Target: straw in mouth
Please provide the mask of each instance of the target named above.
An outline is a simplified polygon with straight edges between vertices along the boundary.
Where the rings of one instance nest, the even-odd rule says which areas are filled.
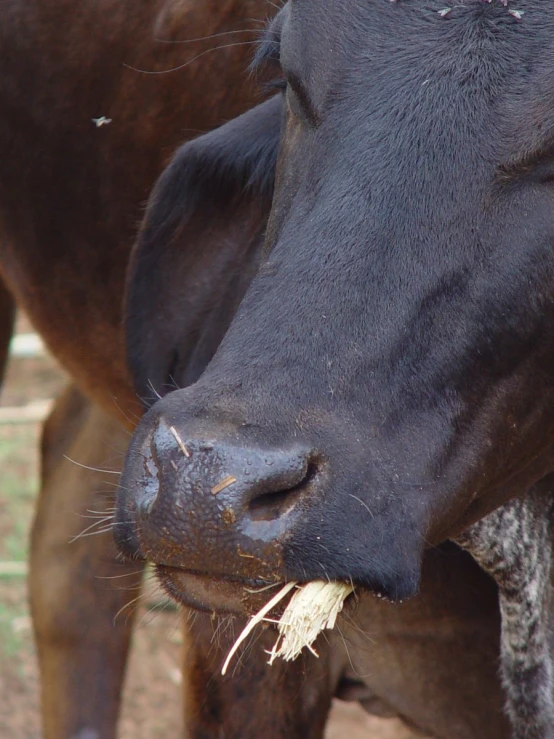
[[[233,645],[223,665],[222,675],[225,675],[231,660],[240,645],[258,624],[264,622],[276,623],[266,615],[294,589],[296,590],[277,624],[278,637],[269,655],[268,665],[272,665],[277,657],[290,661],[297,658],[305,646],[317,657],[318,655],[312,645],[321,631],[334,628],[338,614],[342,610],[345,599],[354,591],[353,585],[337,582],[313,581],[301,586],[294,582],[289,582],[252,617]]]

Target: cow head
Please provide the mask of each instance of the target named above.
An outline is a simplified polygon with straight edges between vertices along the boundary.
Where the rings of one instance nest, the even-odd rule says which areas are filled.
[[[349,581],[397,599],[417,590],[423,548],[455,532],[551,471],[554,416],[554,11],[539,0],[519,1],[516,15],[500,1],[464,0],[445,13],[440,1],[291,0],[269,26],[259,57],[262,64],[273,64],[283,89],[277,97],[180,150],[154,192],[132,265],[128,301],[128,329],[131,363],[140,394],[165,393],[172,382],[181,387],[154,404],[140,424],[129,451],[118,501],[118,539],[123,549],[155,560],[177,597],[210,608],[235,603],[236,583],[329,578]]]

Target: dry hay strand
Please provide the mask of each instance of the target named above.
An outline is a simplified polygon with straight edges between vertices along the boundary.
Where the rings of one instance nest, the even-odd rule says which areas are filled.
[[[191,455],[185,444],[175,428],[172,425],[169,429],[171,433],[175,439],[181,451],[186,458],[190,458]]]
[[[237,639],[226,659],[222,669],[222,675],[225,674],[232,658],[240,645],[258,624],[265,621],[274,623],[267,615],[292,589],[296,590],[277,624],[278,637],[269,655],[268,665],[272,665],[277,657],[290,661],[297,658],[305,646],[317,657],[318,655],[312,645],[322,630],[334,628],[338,614],[341,612],[345,599],[354,591],[353,585],[336,582],[313,581],[301,586],[294,582],[287,583],[259,612],[252,617]]]
[[[214,496],[218,494],[230,486],[237,482],[237,478],[231,475],[229,475],[223,479],[220,483],[211,488],[211,492]]]

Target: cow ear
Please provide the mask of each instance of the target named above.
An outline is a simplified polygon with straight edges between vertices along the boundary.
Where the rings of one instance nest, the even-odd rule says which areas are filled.
[[[184,145],[179,149],[154,188],[130,263],[125,305],[128,360],[137,393],[148,406],[158,395],[196,381],[217,349],[258,266],[270,207],[281,125],[281,96],[276,96],[219,128]]]

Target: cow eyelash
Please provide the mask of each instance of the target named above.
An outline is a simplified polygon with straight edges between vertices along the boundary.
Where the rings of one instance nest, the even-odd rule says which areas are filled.
[[[285,92],[287,87],[287,82],[282,72],[279,59],[280,47],[278,43],[271,41],[272,42],[263,41],[256,54],[250,68],[251,72],[258,75],[263,73],[263,70],[269,70],[273,69],[278,70],[279,75],[271,79],[263,81],[261,84],[262,89],[269,92],[278,91]]]
[[[262,83],[262,89],[269,91],[279,91],[284,92],[287,87],[287,82],[282,72],[280,61],[280,27],[276,17],[266,26],[250,66],[250,71],[252,74],[259,75],[265,72],[271,74],[271,70],[278,72],[278,76],[272,79],[266,80]]]
[[[261,39],[257,48],[250,66],[250,71],[256,73],[265,67],[280,67],[280,39],[273,36],[270,29],[267,29]]]

